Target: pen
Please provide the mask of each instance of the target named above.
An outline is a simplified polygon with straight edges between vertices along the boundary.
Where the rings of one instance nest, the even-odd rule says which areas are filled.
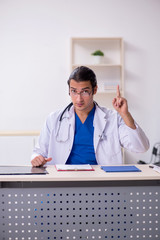
[[[154,166],[155,165],[151,164],[150,163],[149,168],[154,168]]]

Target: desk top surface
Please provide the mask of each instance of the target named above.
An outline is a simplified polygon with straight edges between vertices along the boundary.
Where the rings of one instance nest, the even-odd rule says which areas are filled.
[[[147,165],[134,165],[136,166],[142,171],[140,172],[129,172],[109,173],[103,171],[99,165],[94,165],[93,167],[94,171],[57,171],[55,167],[56,166],[47,166],[47,170],[49,174],[43,175],[0,175],[0,182],[9,182],[14,181],[12,182],[19,181],[27,181],[25,182],[32,181],[113,181],[134,180],[160,180],[160,173],[159,173],[155,171]]]

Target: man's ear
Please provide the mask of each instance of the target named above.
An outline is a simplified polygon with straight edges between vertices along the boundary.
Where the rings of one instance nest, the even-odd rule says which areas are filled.
[[[98,86],[95,86],[93,91],[93,95],[95,95],[97,92]]]

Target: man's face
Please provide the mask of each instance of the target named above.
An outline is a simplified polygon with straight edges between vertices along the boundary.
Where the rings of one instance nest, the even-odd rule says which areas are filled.
[[[75,111],[81,111],[90,112],[93,107],[93,95],[96,94],[97,90],[97,87],[95,87],[93,91],[92,86],[90,82],[91,81],[87,81],[77,82],[75,80],[71,79],[70,84],[70,88],[69,90],[72,101],[75,108]]]

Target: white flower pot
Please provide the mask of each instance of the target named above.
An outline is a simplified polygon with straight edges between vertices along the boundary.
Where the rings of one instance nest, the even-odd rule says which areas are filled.
[[[93,64],[101,64],[103,61],[103,56],[92,56],[93,58]]]

